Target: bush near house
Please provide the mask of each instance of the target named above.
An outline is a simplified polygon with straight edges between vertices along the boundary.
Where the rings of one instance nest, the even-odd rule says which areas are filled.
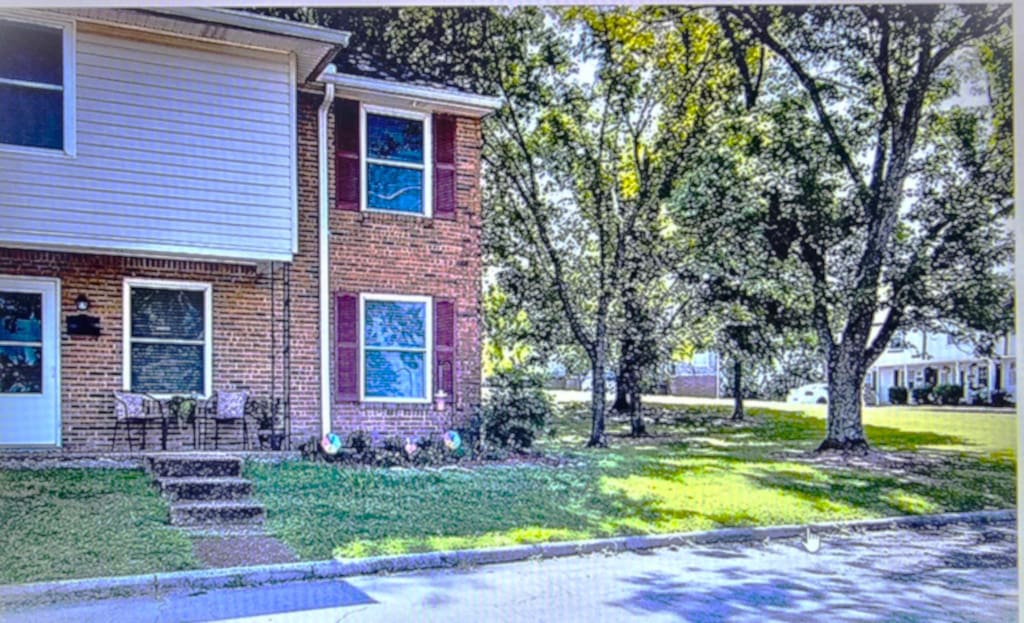
[[[932,394],[933,388],[931,385],[923,385],[918,387],[913,388],[911,394],[915,403],[918,404],[930,404],[933,402],[933,398]]]
[[[973,406],[986,406],[990,404],[990,397],[988,387],[982,387],[977,389],[972,389],[969,394],[969,404]]]
[[[963,386],[956,384],[940,384],[935,386],[932,392],[936,401],[940,404],[945,405],[958,405],[963,397]]]
[[[888,389],[889,403],[897,405],[903,405],[907,403],[908,397],[908,392],[907,388],[893,386]]]
[[[995,407],[1006,407],[1014,405],[1010,395],[1005,390],[994,390],[991,394],[990,399],[991,405]]]
[[[530,447],[538,431],[542,430],[545,422],[551,419],[554,407],[550,397],[543,389],[543,383],[540,376],[519,368],[513,368],[496,374],[491,379],[491,393],[482,410],[482,424],[485,443],[514,450],[523,450]]]

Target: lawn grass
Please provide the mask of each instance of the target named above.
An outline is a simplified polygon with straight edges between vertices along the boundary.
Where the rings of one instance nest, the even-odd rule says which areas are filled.
[[[189,538],[167,525],[168,513],[167,505],[149,484],[147,476],[140,470],[86,469],[52,469],[48,470],[0,470],[0,584],[170,571],[197,568]]]
[[[824,434],[824,420],[815,413],[754,409],[746,422],[736,426],[727,420],[727,408],[710,406],[659,407],[648,439],[626,439],[627,423],[610,421],[611,449],[581,450],[590,423],[585,405],[567,404],[538,445],[546,455],[562,457],[562,465],[496,465],[472,469],[410,470],[363,469],[316,463],[249,464],[246,469],[268,511],[268,528],[307,560],[481,547],[615,535],[675,532],[730,526],[772,525],[938,512],[1007,508],[1015,506],[1015,417],[961,415],[963,421],[950,422],[954,414],[883,412],[868,417],[867,436],[886,459],[863,466],[820,460],[811,453]]]

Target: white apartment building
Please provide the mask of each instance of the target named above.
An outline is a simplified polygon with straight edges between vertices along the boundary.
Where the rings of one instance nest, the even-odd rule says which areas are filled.
[[[889,388],[894,386],[912,389],[923,385],[958,384],[964,388],[964,401],[969,403],[975,395],[990,395],[994,391],[1004,391],[1012,401],[1016,399],[1015,335],[1011,333],[997,340],[992,357],[980,357],[975,354],[974,345],[968,342],[958,341],[950,334],[912,330],[895,333],[887,349],[877,360],[866,376],[866,391],[875,397],[877,404],[889,404]]]

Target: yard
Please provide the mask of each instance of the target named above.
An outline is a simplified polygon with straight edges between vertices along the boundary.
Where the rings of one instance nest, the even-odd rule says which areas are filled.
[[[47,470],[0,470],[0,584],[76,578],[106,575],[124,575],[197,568],[189,539],[168,525],[168,506],[148,483],[148,478],[142,471],[105,469],[51,469]]]
[[[651,437],[635,441],[625,437],[626,422],[610,421],[611,449],[598,451],[580,450],[589,426],[585,404],[567,402],[539,444],[544,458],[499,465],[432,469],[356,469],[312,462],[250,463],[246,469],[268,511],[267,529],[307,560],[500,545],[614,535],[695,530],[725,526],[782,524],[896,515],[1015,507],[1016,418],[1011,414],[943,412],[910,409],[868,410],[868,438],[882,453],[852,465],[810,454],[825,430],[821,409],[751,409],[750,417],[738,425],[727,420],[728,407],[717,405],[654,405]],[[167,525],[167,506],[139,471],[65,469],[44,471],[0,470],[0,583],[178,570],[197,567],[188,538]]]
[[[323,464],[250,465],[248,472],[268,509],[269,529],[306,559],[363,556],[633,534],[696,530],[727,526],[784,524],[937,512],[1015,507],[1014,473],[1016,426],[1014,415],[937,412],[897,409],[868,411],[868,438],[885,453],[853,465],[817,458],[809,453],[824,435],[822,411],[753,409],[749,420],[738,425],[729,422],[725,406],[658,405],[651,438],[635,441],[624,437],[626,423],[611,423],[612,448],[604,451],[580,451],[589,425],[585,405],[568,402],[539,445],[550,460],[507,466],[487,466],[474,469],[400,470],[345,469]]]

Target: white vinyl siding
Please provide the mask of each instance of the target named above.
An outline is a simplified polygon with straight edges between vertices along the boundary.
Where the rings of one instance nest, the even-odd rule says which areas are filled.
[[[296,101],[293,58],[288,54],[249,50],[231,46],[191,48],[184,38],[181,46],[154,41],[141,41],[92,32],[79,23],[76,44],[76,157],[57,158],[0,152],[0,210],[6,215],[0,245],[123,253],[252,260],[291,260],[296,238]]]

